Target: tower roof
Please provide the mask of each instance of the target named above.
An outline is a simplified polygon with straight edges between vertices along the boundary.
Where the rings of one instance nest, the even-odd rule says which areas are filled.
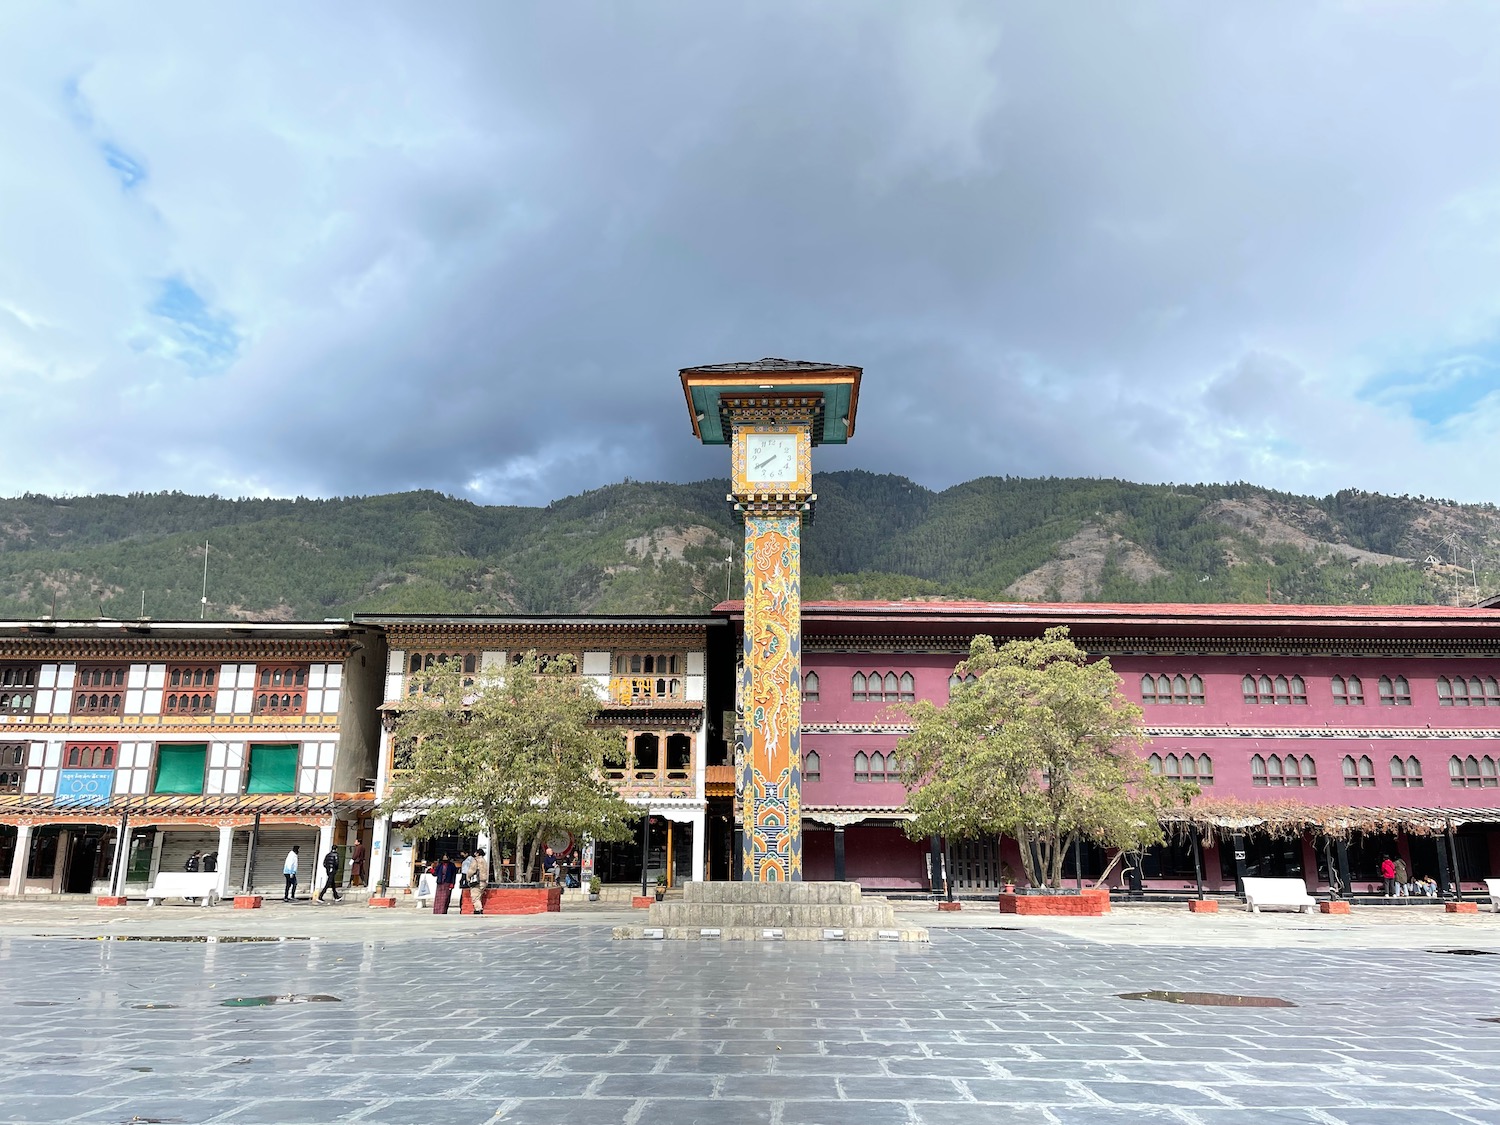
[[[814,444],[844,444],[853,433],[862,368],[844,365],[769,357],[754,361],[705,365],[680,369],[680,375],[695,435],[706,445],[726,444],[732,439],[731,426],[722,408],[725,399],[733,401],[755,396],[793,395],[815,401]]]

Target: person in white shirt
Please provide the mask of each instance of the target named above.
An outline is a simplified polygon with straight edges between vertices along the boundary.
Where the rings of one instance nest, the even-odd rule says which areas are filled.
[[[296,897],[299,854],[299,847],[293,846],[289,852],[284,863],[283,872],[285,880],[284,901],[293,901]]]

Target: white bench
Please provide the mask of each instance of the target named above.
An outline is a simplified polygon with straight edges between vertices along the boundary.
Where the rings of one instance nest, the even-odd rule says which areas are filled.
[[[159,872],[147,895],[148,904],[155,905],[166,898],[175,897],[201,901],[200,905],[205,907],[213,905],[219,898],[218,889],[219,874],[215,872]]]
[[[1500,912],[1500,879],[1487,878],[1485,880],[1493,911]]]
[[[1246,877],[1243,881],[1246,903],[1251,912],[1258,913],[1262,907],[1279,908],[1283,907],[1311,913],[1316,906],[1316,900],[1308,893],[1304,882],[1298,879]]]

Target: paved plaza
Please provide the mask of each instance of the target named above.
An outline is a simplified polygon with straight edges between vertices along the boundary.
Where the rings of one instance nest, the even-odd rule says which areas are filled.
[[[182,906],[105,911],[82,906],[20,904],[0,911],[0,970],[4,1015],[0,1119],[9,1122],[453,1122],[830,1125],[1165,1122],[1181,1125],[1500,1123],[1500,1022],[1500,957],[1439,950],[1500,950],[1500,918],[1370,909],[1346,920],[1292,915],[1191,917],[1179,908],[1122,908],[1105,920],[1010,920],[981,909],[941,918],[927,906],[910,914],[933,928],[930,945],[810,943],[612,942],[607,931],[621,912],[583,910],[537,919],[439,919],[410,910],[294,907],[248,915]],[[1120,992],[1197,991],[1279,998],[1295,1007],[1209,1007],[1119,998]],[[195,934],[251,941],[99,940],[105,933],[139,938]],[[289,996],[337,999],[245,1005],[245,1001]]]

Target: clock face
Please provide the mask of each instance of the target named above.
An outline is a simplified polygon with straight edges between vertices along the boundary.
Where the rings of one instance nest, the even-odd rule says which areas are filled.
[[[745,439],[745,479],[750,483],[795,482],[798,477],[798,439],[796,434],[748,434]]]

